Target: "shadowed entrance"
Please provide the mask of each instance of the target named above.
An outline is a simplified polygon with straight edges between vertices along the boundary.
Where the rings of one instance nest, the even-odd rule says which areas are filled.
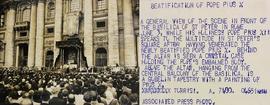
[[[58,68],[78,68],[87,67],[86,60],[86,59],[83,52],[83,45],[80,41],[80,39],[76,38],[70,38],[64,41],[60,41],[56,43],[56,46],[61,49],[60,50],[59,54],[56,60],[55,66]]]
[[[98,48],[96,51],[96,66],[100,67],[107,66],[107,52],[105,48]]]

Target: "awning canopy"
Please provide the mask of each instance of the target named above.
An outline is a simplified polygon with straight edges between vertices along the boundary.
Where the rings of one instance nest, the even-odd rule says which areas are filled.
[[[60,41],[56,42],[56,46],[60,48],[74,47],[78,48],[82,48],[83,46],[83,45],[80,41],[80,39],[76,38],[70,38],[64,41]]]

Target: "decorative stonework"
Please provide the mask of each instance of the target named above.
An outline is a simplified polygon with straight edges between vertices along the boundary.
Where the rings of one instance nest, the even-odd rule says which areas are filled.
[[[46,24],[53,24],[55,19],[55,11],[56,5],[55,4],[55,0],[47,0],[46,3],[46,21],[45,19]]]
[[[31,2],[27,0],[28,1],[21,2],[23,1],[19,2],[18,2],[16,10],[16,23],[19,22],[29,22],[31,18],[31,4],[32,4]]]
[[[30,26],[30,22],[28,21],[24,21],[26,22],[16,22],[15,27],[14,26],[15,31],[28,30],[29,30]]]
[[[45,45],[43,46],[48,47],[53,47],[54,45],[54,40],[52,39],[45,39]]]
[[[76,12],[81,11],[81,9],[80,0],[71,0],[70,5],[71,6],[70,9],[71,12]]]
[[[94,47],[97,48],[104,47],[102,48],[107,48],[108,46],[108,42],[96,42],[98,43],[94,43]]]
[[[95,36],[95,42],[107,42],[107,36]]]

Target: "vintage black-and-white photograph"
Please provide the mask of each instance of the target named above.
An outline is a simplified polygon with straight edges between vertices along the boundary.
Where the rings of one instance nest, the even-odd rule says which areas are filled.
[[[139,105],[139,59],[138,61],[139,45],[139,0],[0,0],[0,105]]]

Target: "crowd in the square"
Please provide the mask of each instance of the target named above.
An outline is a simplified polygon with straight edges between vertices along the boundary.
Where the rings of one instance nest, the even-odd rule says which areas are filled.
[[[53,72],[33,70],[29,69],[25,70],[13,68],[0,68],[0,105],[138,105],[139,101],[139,76],[138,72],[131,71],[111,72],[88,73],[68,72]]]

